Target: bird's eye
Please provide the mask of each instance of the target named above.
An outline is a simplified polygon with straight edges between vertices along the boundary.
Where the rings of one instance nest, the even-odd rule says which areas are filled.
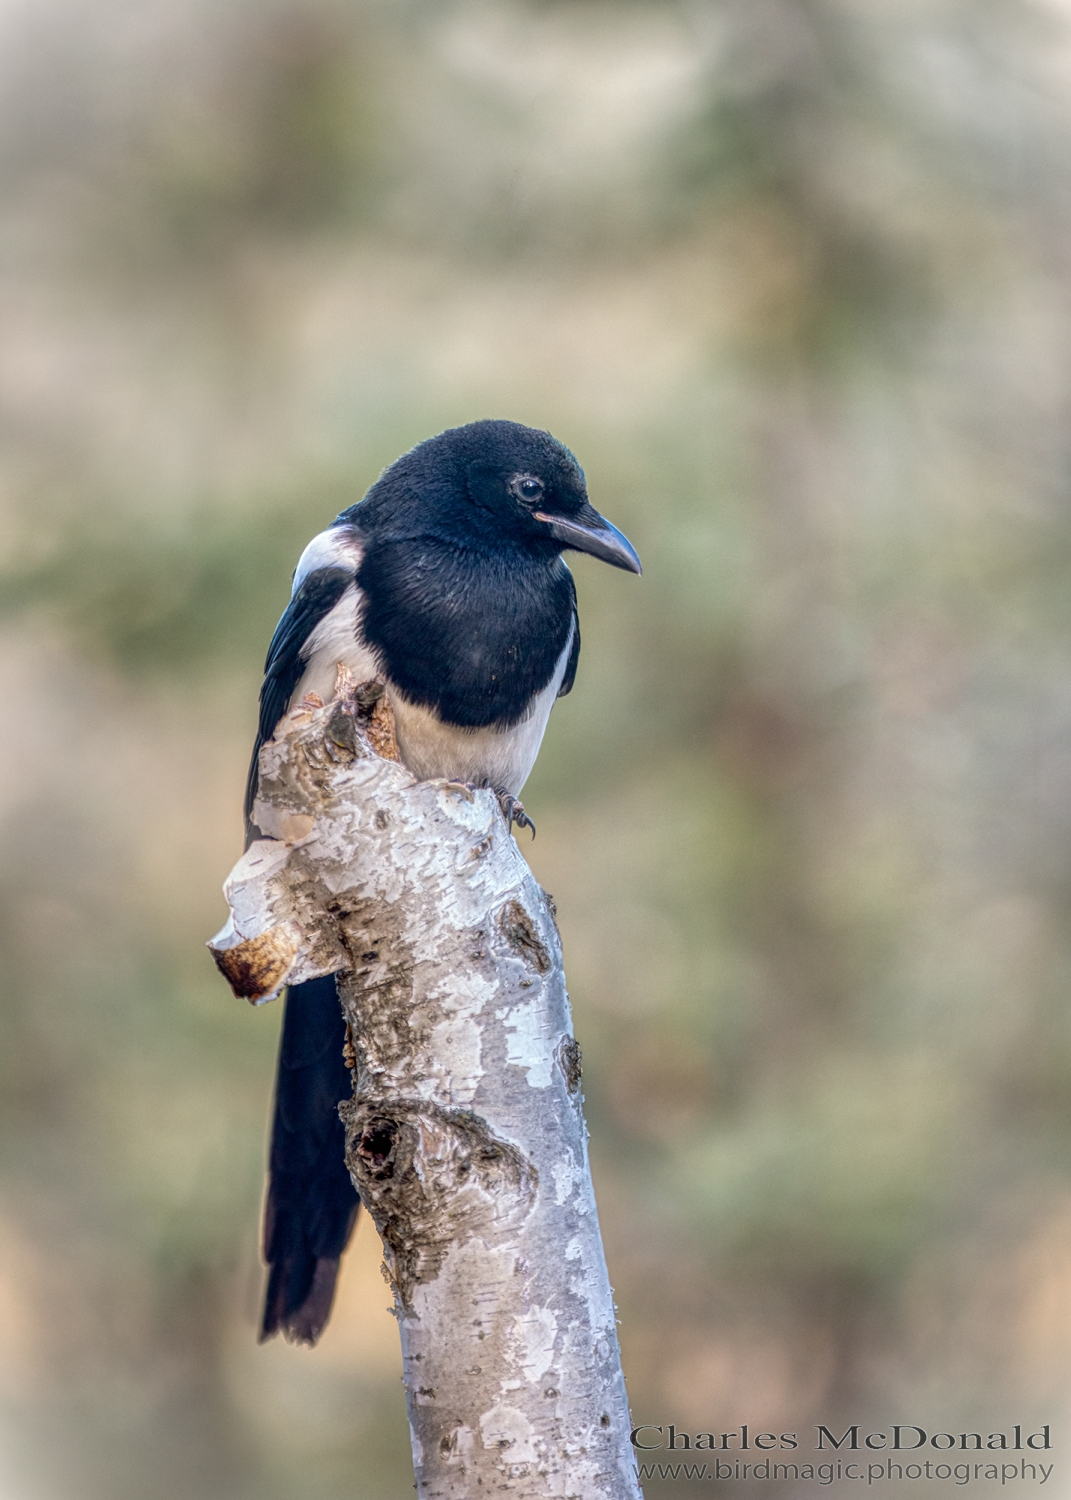
[[[544,495],[545,486],[539,478],[529,474],[520,474],[513,477],[509,484],[509,491],[516,498],[526,504],[538,503]]]

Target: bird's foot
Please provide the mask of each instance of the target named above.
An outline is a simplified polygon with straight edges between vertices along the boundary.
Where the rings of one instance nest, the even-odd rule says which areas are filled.
[[[522,803],[510,793],[500,788],[493,788],[506,822],[511,833],[514,824],[521,828],[527,828],[531,830],[533,840],[536,835],[536,828],[534,823],[526,813]]]

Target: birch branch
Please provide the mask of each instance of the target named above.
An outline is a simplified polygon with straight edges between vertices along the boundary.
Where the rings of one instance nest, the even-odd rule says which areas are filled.
[[[334,972],[348,1029],[354,1096],[342,1105],[350,1175],[381,1236],[399,1324],[417,1489],[422,1500],[470,1500],[479,1493],[586,1500],[639,1500],[613,1306],[597,1222],[579,1090],[581,1057],[573,1035],[553,905],[529,871],[491,792],[442,781],[417,782],[399,761],[389,705],[375,683],[356,687],[341,671],[337,696],[327,707],[310,698],[290,714],[261,753],[256,823],[269,837],[252,844],[224,886],[232,917],[209,947],[235,991],[259,1005],[288,985]]]

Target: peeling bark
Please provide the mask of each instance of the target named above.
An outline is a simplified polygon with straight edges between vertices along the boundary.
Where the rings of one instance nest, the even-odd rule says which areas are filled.
[[[529,872],[492,793],[442,781],[417,782],[399,761],[389,705],[373,683],[357,687],[340,676],[339,693],[327,707],[312,697],[290,714],[261,753],[256,823],[269,836],[251,845],[226,882],[232,918],[209,946],[235,992],[259,1005],[289,984],[335,972],[348,1029],[354,1096],[342,1106],[349,1171],[381,1235],[400,1331],[418,1493],[425,1500],[470,1500],[479,1493],[586,1500],[634,1500],[639,1497],[611,1295],[596,1218],[580,1098],[580,1052],[573,1037],[553,905]]]

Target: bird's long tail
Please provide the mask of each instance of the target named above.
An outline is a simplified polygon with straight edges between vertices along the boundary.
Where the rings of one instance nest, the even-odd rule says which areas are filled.
[[[290,1341],[314,1344],[329,1318],[340,1259],[352,1232],[360,1202],[344,1163],[345,1137],[337,1105],[351,1093],[351,1075],[343,1059],[345,1028],[332,975],[291,987],[287,995],[279,1058],[264,1231],[264,1255],[270,1269],[260,1336],[262,1341],[281,1330]]]

